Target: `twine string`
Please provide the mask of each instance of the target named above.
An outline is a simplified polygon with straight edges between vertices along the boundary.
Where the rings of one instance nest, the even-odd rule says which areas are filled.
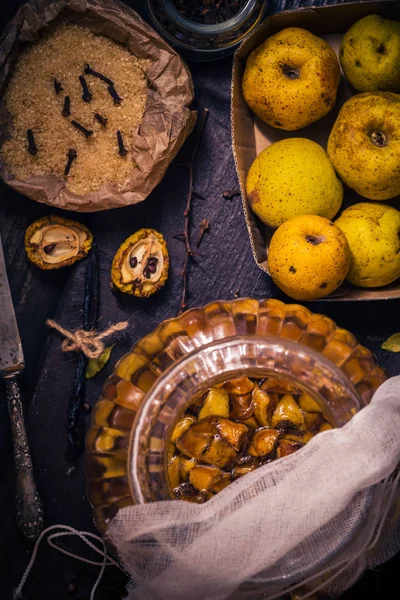
[[[65,525],[52,525],[43,530],[35,543],[31,558],[18,586],[15,590],[13,595],[12,600],[16,600],[21,598],[23,588],[28,578],[37,556],[40,544],[45,536],[51,531],[58,530],[62,530],[48,536],[47,541],[50,546],[67,555],[80,561],[97,566],[101,566],[100,571],[91,591],[90,600],[94,600],[94,596],[105,571],[105,568],[112,565],[120,568],[117,562],[108,555],[104,542],[102,538],[90,532],[83,531],[79,531],[72,527]],[[102,561],[94,561],[75,554],[61,547],[52,540],[63,536],[77,536],[87,545],[102,557]],[[88,538],[98,541],[102,544],[102,550],[95,546]]]
[[[46,321],[47,325],[60,333],[65,338],[60,348],[65,352],[80,351],[88,358],[95,359],[99,358],[105,348],[103,340],[116,332],[125,330],[129,324],[127,321],[114,324],[104,331],[100,333],[96,331],[87,331],[80,329],[73,332],[69,331],[53,320],[50,319]]]

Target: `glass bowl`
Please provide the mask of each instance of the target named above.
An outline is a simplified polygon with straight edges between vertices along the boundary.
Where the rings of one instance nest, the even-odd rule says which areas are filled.
[[[187,18],[179,11],[171,0],[147,0],[147,8],[153,24],[158,33],[177,49],[180,54],[188,60],[201,61],[215,60],[233,53],[241,43],[255,28],[261,21],[267,5],[267,0],[247,0],[238,13],[224,22],[215,24],[201,24]]]
[[[385,371],[379,367],[373,354],[359,343],[351,333],[338,327],[326,316],[313,313],[301,305],[287,304],[277,300],[238,299],[233,301],[214,302],[202,308],[190,310],[177,317],[161,323],[155,331],[141,340],[117,363],[114,373],[105,384],[102,395],[92,411],[92,423],[86,438],[86,468],[88,480],[88,497],[93,507],[95,524],[101,533],[105,533],[110,521],[121,508],[135,503],[172,498],[166,471],[166,452],[172,428],[188,404],[212,384],[240,375],[261,376],[278,373],[294,382],[296,386],[312,394],[333,426],[340,426],[347,422],[356,411],[368,404],[376,390],[387,377]]]

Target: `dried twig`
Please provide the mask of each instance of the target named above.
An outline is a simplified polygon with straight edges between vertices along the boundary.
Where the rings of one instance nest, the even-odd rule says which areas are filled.
[[[240,189],[228,189],[230,190],[225,190],[222,194],[222,196],[226,199],[231,199],[237,196],[240,196],[241,192],[240,193]]]
[[[188,269],[191,259],[195,253],[190,244],[190,216],[193,197],[198,194],[194,189],[194,166],[204,130],[209,114],[209,110],[205,108],[203,110],[198,132],[198,135],[189,161],[181,166],[189,168],[189,183],[187,201],[183,216],[184,214],[184,231],[176,236],[175,237],[176,239],[180,239],[185,243],[186,253],[184,263],[180,274],[183,279],[183,288],[180,308],[179,312],[183,312],[187,307],[188,279]]]
[[[198,239],[196,245],[197,249],[200,245],[204,235],[206,231],[208,231],[210,227],[210,224],[208,219],[203,219],[200,223]]]

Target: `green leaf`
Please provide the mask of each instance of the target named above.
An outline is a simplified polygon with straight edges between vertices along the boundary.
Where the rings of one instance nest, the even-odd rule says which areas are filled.
[[[110,358],[111,352],[115,344],[106,347],[100,356],[96,359],[89,359],[86,371],[86,379],[92,378],[99,372],[100,372],[109,360]]]
[[[393,352],[400,352],[400,333],[396,333],[391,336],[382,344],[381,348],[388,351]]]

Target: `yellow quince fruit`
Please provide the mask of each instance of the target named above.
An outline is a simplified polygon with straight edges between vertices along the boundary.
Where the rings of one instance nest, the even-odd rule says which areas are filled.
[[[338,60],[334,52],[327,42],[304,29],[296,27],[289,27],[273,35],[252,52],[248,58],[242,83],[243,96],[248,105],[258,117],[273,127],[286,130],[297,130],[325,116],[335,106],[337,90],[340,79],[340,69]]]
[[[400,212],[394,208],[384,204],[368,203],[358,203],[346,209],[335,222],[336,226],[342,230],[346,237],[349,245],[352,257],[351,266],[346,278],[352,284],[361,287],[378,287],[387,285],[397,279],[400,275]]]
[[[246,181],[246,190],[249,203],[254,213],[265,223],[272,227],[278,227],[288,219],[297,215],[306,214],[315,214],[331,219],[335,216],[340,209],[343,197],[343,188],[325,151],[319,144],[306,138],[289,138],[274,143],[260,153],[254,161],[249,170]]]
[[[380,91],[400,92],[400,22],[383,18],[373,14],[360,19],[347,31],[342,40],[339,55],[341,65],[346,77],[356,90],[361,92]]]
[[[328,155],[339,176],[343,182],[362,196],[371,200],[387,200],[400,194],[400,95],[388,92],[367,92],[351,97],[343,106],[331,131],[327,148]]]

